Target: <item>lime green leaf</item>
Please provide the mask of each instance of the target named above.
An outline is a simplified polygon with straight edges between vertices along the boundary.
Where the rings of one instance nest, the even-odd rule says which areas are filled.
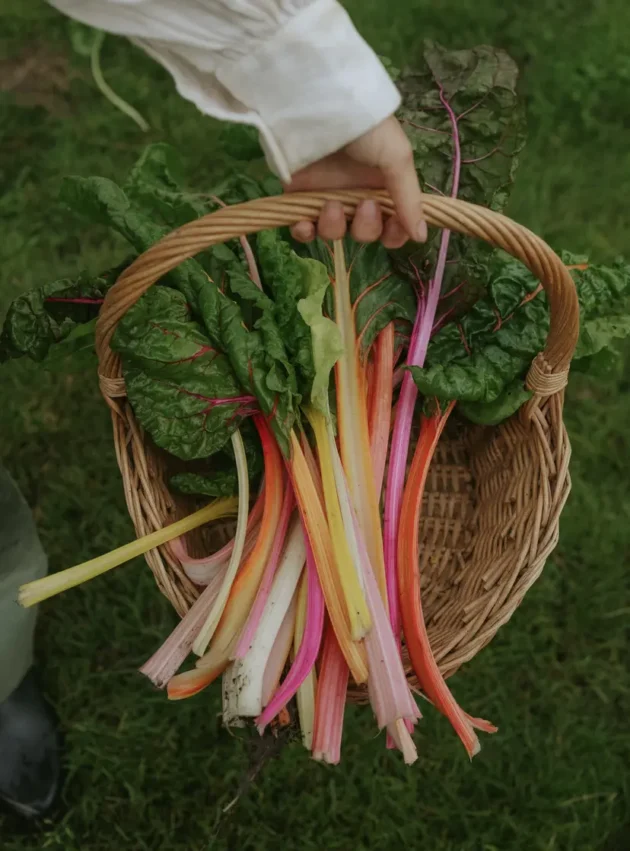
[[[324,266],[317,261],[308,259],[302,261],[308,271],[307,278],[307,295],[298,302],[298,310],[303,320],[310,329],[314,370],[310,398],[311,403],[314,408],[329,417],[329,392],[330,372],[343,353],[343,346],[340,331],[336,324],[323,314],[324,299],[329,286],[328,275]]]
[[[506,387],[498,397],[492,402],[459,402],[457,410],[472,422],[481,425],[496,425],[514,414],[527,401],[533,396],[532,392],[526,389],[521,379],[517,379]]]

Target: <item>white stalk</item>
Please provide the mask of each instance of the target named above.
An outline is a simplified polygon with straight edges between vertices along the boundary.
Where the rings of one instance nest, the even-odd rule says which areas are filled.
[[[237,525],[234,546],[226,574],[217,599],[193,645],[193,652],[199,656],[203,656],[223,614],[232,586],[242,559],[246,536],[249,511],[249,481],[247,460],[244,445],[240,431],[236,430],[232,435],[232,443],[234,451],[237,469],[239,502],[238,506]]]
[[[231,666],[231,675],[227,688],[228,693],[224,705],[229,707],[230,717],[254,717],[260,714],[263,708],[263,680],[266,666],[283,621],[291,603],[306,560],[306,548],[301,523],[296,516],[291,526],[283,553],[252,646],[243,658],[235,661]]]

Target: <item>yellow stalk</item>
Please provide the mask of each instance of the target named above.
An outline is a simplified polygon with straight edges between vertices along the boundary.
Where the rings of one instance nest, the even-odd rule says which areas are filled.
[[[314,410],[307,410],[307,414],[315,435],[323,487],[326,512],[334,556],[341,585],[353,640],[358,641],[365,637],[371,627],[371,618],[353,558],[347,540],[333,470],[333,464],[325,419],[322,414]]]
[[[367,681],[368,673],[365,649],[363,643],[352,641],[347,613],[341,601],[343,594],[335,567],[329,530],[325,520],[324,511],[307,462],[298,439],[293,431],[291,436],[292,450],[291,468],[295,492],[311,545],[326,606],[338,643],[354,679],[357,684]]]
[[[336,364],[337,411],[342,462],[356,514],[364,534],[369,557],[384,601],[387,606],[387,596],[381,522],[378,499],[375,487],[368,423],[367,402],[364,383],[360,377],[361,368],[344,251],[343,242],[337,240],[334,245],[335,279],[335,319],[341,333],[344,353]]]
[[[23,607],[30,607],[59,593],[83,583],[192,530],[204,524],[223,517],[236,514],[238,505],[238,498],[228,498],[216,501],[183,519],[96,558],[78,565],[21,586],[19,590],[18,601]]]

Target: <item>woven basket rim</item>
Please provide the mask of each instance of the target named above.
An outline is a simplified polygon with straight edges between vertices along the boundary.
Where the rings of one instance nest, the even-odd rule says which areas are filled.
[[[213,245],[270,228],[289,226],[304,220],[315,221],[325,203],[332,200],[342,202],[347,216],[351,217],[361,201],[370,198],[378,200],[386,217],[394,214],[393,202],[387,191],[345,190],[341,191],[297,193],[259,199],[223,208],[186,224],[168,234],[137,258],[122,274],[106,295],[96,324],[96,346],[103,392],[107,400],[111,397],[111,381],[121,377],[121,362],[109,346],[117,324],[129,308],[160,278],[181,263]],[[561,391],[566,384],[569,365],[575,350],[579,332],[579,310],[574,281],[561,260],[543,240],[526,228],[500,213],[457,199],[426,195],[422,206],[428,224],[479,238],[521,260],[540,281],[548,297],[551,320],[545,349],[534,361],[527,377],[527,386],[540,400]]]

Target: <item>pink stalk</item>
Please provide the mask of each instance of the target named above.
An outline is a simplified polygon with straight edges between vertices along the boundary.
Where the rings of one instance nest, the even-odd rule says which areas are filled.
[[[255,283],[258,288],[262,290],[262,283],[255,258],[253,251],[246,236],[240,236],[239,240],[247,261],[251,280]],[[211,196],[211,199],[220,206],[224,208],[227,206],[221,199],[216,196]]]
[[[286,677],[261,714],[255,721],[261,734],[266,726],[286,705],[296,693],[314,666],[318,655],[322,639],[325,609],[324,600],[311,547],[305,531],[307,562],[307,606],[304,632],[298,652]]]
[[[169,547],[172,553],[181,563],[184,570],[189,578],[197,585],[206,585],[211,581],[217,570],[229,562],[234,546],[234,538],[222,548],[211,555],[198,558],[194,558],[188,555],[185,544],[185,539],[181,537],[170,542]],[[248,518],[247,533],[243,555],[243,559],[251,553],[259,533],[264,503],[264,484]]]
[[[189,558],[181,539],[177,539],[177,543],[171,548],[173,553],[182,563],[184,571],[190,580],[201,587],[210,583],[216,572],[229,563],[234,546],[234,538],[229,542],[223,548],[213,555],[196,559]],[[247,531],[242,557],[243,561],[250,555],[255,545],[260,529],[260,520]]]
[[[285,615],[266,663],[262,684],[262,701],[263,707],[267,704],[277,689],[280,679],[291,649],[295,626],[297,594],[294,595]]]
[[[273,545],[255,600],[239,638],[232,659],[243,659],[252,644],[269,595],[282,550],[284,546],[290,519],[295,503],[293,491],[289,481],[285,481],[285,493],[278,525],[274,539]]]
[[[411,376],[408,372],[403,376],[392,437],[384,511],[384,549],[390,621],[400,648],[401,623],[397,577],[397,545],[400,516],[413,415],[418,392]],[[426,298],[421,299],[415,321],[407,357],[407,366],[423,366],[434,323],[445,267],[451,231],[445,229],[442,233],[434,277],[430,284]],[[449,116],[452,125],[454,152],[451,197],[457,197],[461,170],[461,150],[457,119],[440,86],[440,99]]]
[[[174,675],[183,663],[190,652],[194,642],[217,598],[224,578],[225,568],[218,570],[204,590],[164,643],[139,670],[152,681],[155,686],[163,688]]]
[[[371,704],[380,728],[387,727],[389,733],[403,753],[406,763],[413,763],[418,756],[410,734],[413,730],[413,723],[421,716],[408,685],[398,645],[390,623],[385,605],[379,592],[360,525],[353,510],[352,522],[361,560],[367,599],[373,626],[365,639],[369,670],[368,689]]]
[[[321,665],[317,685],[315,720],[313,736],[313,759],[331,764],[338,764],[340,760],[340,752],[349,673],[348,666],[342,653],[330,622],[328,623],[324,639]]]

